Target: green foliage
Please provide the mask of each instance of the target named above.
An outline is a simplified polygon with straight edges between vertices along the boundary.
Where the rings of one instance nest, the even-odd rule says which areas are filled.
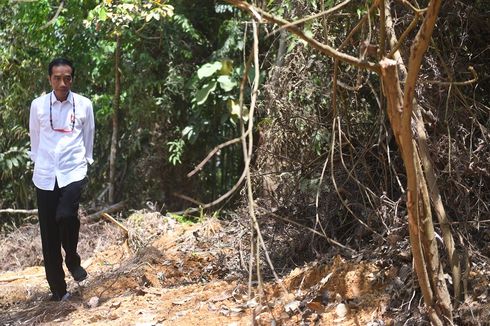
[[[130,28],[130,25],[135,26],[147,23],[153,20],[158,21],[162,18],[172,16],[174,10],[173,6],[167,4],[163,4],[158,1],[125,0],[121,2],[105,1],[97,6],[88,13],[88,18],[84,21],[87,28],[88,27],[95,22],[97,30],[105,28],[114,32],[119,33],[126,28]]]
[[[204,201],[214,198],[232,185],[241,169],[241,150],[238,146],[225,149],[207,165],[202,173],[190,180],[184,175],[215,145],[236,136],[239,108],[237,104],[239,71],[231,62],[240,62],[245,45],[243,41],[244,25],[240,22],[242,13],[231,6],[208,0],[197,2],[185,0],[173,1],[107,1],[81,0],[65,1],[57,17],[60,1],[44,0],[29,2],[0,0],[0,129],[1,207],[16,207],[29,208],[36,205],[31,181],[32,163],[26,155],[29,149],[28,124],[30,102],[37,96],[51,90],[47,80],[47,64],[55,56],[65,56],[74,61],[76,69],[73,90],[93,99],[96,121],[95,163],[89,170],[91,180],[88,193],[94,198],[99,196],[107,181],[107,164],[111,135],[111,118],[113,110],[115,33],[120,35],[122,46],[121,74],[122,78],[121,109],[118,144],[120,157],[117,163],[117,198],[133,198],[136,202],[166,200],[166,194],[175,191],[198,197]],[[221,66],[204,77],[197,71],[207,62]]]
[[[27,152],[27,148],[23,148],[11,147],[6,152],[0,153],[0,169],[1,173],[0,178],[2,178],[5,176],[13,176],[13,171],[21,166],[25,166],[27,162],[28,156]]]
[[[24,207],[29,205],[29,188],[28,184],[29,174],[32,169],[32,164],[29,159],[27,144],[25,140],[26,134],[25,128],[19,126],[15,126],[10,130],[0,129],[0,182],[3,186],[0,190],[0,208],[3,202],[8,203],[13,203],[17,205],[24,205]]]
[[[185,143],[183,139],[176,139],[178,140],[171,141],[166,144],[169,146],[170,157],[169,155],[169,162],[173,165],[179,164],[183,163],[181,158],[182,156]]]
[[[201,89],[198,90],[194,99],[197,105],[201,105],[205,103],[208,98],[209,94],[215,91],[217,84],[216,80],[212,80],[207,83],[203,85]]]
[[[200,67],[197,72],[198,82],[197,81],[198,89],[192,101],[196,104],[195,109],[200,109],[197,107],[207,103],[216,106],[226,107],[226,108],[220,121],[225,121],[230,118],[234,108],[228,104],[237,98],[238,94],[239,76],[236,70],[234,71],[231,60],[224,60],[205,64]],[[208,103],[210,96],[212,97]]]
[[[171,213],[169,213],[169,216],[181,224],[188,225],[192,225],[198,222],[198,218],[197,220],[195,217],[188,215],[183,215]]]
[[[180,27],[181,31],[187,35],[198,44],[200,45],[204,44],[204,39],[197,29],[196,30],[188,18],[183,15],[179,14],[176,14],[172,16],[172,18],[173,22]]]

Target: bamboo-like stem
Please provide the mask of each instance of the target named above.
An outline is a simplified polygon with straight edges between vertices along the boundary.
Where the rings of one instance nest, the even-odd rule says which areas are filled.
[[[118,33],[116,33],[116,47],[114,55],[115,59],[114,69],[115,71],[115,80],[114,103],[113,111],[112,116],[112,131],[110,152],[109,163],[109,190],[108,199],[110,204],[113,204],[115,199],[114,197],[115,189],[115,177],[117,154],[119,119],[121,85],[120,61],[121,57],[121,35]]]

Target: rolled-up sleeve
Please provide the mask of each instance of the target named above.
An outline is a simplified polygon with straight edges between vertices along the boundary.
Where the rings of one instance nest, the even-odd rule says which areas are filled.
[[[37,104],[34,100],[31,104],[30,111],[29,126],[29,130],[31,149],[29,152],[29,156],[34,163],[36,161],[40,138],[40,125],[37,112]]]
[[[86,113],[86,120],[83,126],[83,139],[85,150],[85,157],[88,163],[91,164],[94,162],[93,157],[93,150],[95,131],[95,122],[93,110],[93,106],[91,101],[88,101],[86,108],[87,112]]]

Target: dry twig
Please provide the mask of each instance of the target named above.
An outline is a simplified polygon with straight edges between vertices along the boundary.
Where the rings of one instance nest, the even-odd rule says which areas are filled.
[[[126,227],[116,220],[113,217],[106,213],[102,213],[101,215],[106,219],[111,222],[118,226],[119,228],[123,230],[126,237],[127,239],[129,236],[129,231]]]

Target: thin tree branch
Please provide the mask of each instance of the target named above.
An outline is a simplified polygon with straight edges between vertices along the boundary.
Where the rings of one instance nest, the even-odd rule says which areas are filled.
[[[402,126],[406,131],[410,130],[408,134],[411,138],[411,117],[413,109],[413,101],[415,94],[415,87],[421,67],[421,63],[428,46],[437,18],[441,5],[441,0],[432,0],[430,3],[422,24],[415,38],[411,47],[411,51],[408,66],[408,72],[404,92],[404,104],[402,116]]]
[[[386,44],[386,22],[384,6],[384,1],[388,1],[386,0],[381,0],[380,3],[379,7],[380,19],[380,41],[379,46],[378,59],[381,59],[385,52]]]
[[[239,179],[231,189],[227,192],[217,199],[209,203],[202,205],[198,208],[190,208],[183,211],[173,212],[176,214],[197,212],[201,209],[207,209],[215,206],[219,204],[225,200],[235,192],[241,185],[245,179],[246,175],[246,167],[245,167]],[[244,71],[242,79],[240,85],[240,96],[239,100],[240,110],[240,116],[243,116],[243,107],[244,103],[243,96],[245,88],[248,78],[248,72],[250,68],[253,57],[253,51],[249,56],[246,62]],[[243,125],[243,119],[240,119],[240,127],[243,135],[247,134],[245,133]],[[199,202],[189,197],[188,197],[192,202]],[[242,136],[238,138],[242,141],[245,139]],[[244,157],[248,157],[247,153],[244,152]]]
[[[57,10],[53,18],[40,28],[41,30],[45,29],[51,25],[55,23],[60,13],[63,8],[64,4],[64,0],[61,0],[60,5],[59,5]]]
[[[413,135],[411,127],[411,122],[414,103],[415,88],[423,57],[428,45],[438,14],[441,3],[441,0],[432,0],[429,5],[429,9],[419,30],[412,44],[407,73],[402,103],[402,109],[399,133],[400,137],[400,145],[402,149],[402,155],[407,175],[407,204],[409,224],[409,229],[412,239],[412,245],[420,245],[422,240],[420,236],[423,227],[420,223],[419,198],[419,182],[416,170],[415,155],[416,157],[415,149],[413,143]],[[434,302],[434,296],[437,298],[433,291],[438,291],[429,284],[421,284],[421,288],[425,290],[424,297],[427,307],[431,309],[429,315],[435,324],[440,324],[439,314],[433,312]],[[427,263],[432,264],[431,260],[426,262],[423,255],[416,265],[418,277],[420,283],[428,281],[427,268]],[[421,253],[423,248],[414,248],[413,253]]]
[[[371,6],[369,10],[349,33],[346,37],[345,39],[340,46],[335,50],[340,51],[350,42],[350,41],[353,35],[361,28],[368,18],[368,16],[372,14],[376,8],[378,8],[380,0],[376,0]]]
[[[339,51],[308,36],[300,29],[297,26],[293,25],[286,28],[289,31],[307,42],[312,47],[318,50],[322,53],[326,55],[348,63],[358,67],[379,73],[380,69],[379,64],[367,61],[360,60],[360,59]],[[251,12],[258,20],[264,19],[272,23],[282,26],[290,24],[288,21],[257,8],[245,1],[239,0],[224,0],[227,2],[241,9]]]
[[[112,213],[120,210],[125,207],[125,203],[126,202],[122,201],[121,202],[105,208],[97,212],[87,216],[87,219],[90,220],[95,220],[102,216],[102,214],[107,213]]]
[[[181,194],[173,192],[172,195],[177,197],[188,201],[192,203],[200,206],[201,207],[205,205],[203,203],[188,196]]]
[[[177,214],[181,214],[197,212],[203,209],[207,209],[215,206],[219,204],[225,200],[233,194],[241,185],[245,179],[246,175],[246,171],[244,170],[238,181],[235,184],[230,190],[215,200],[209,203],[202,205],[198,208],[189,208],[185,210],[176,212],[172,212],[172,213]],[[196,200],[186,196],[190,202],[200,202]]]
[[[196,173],[200,171],[203,167],[217,152],[223,148],[233,144],[235,144],[241,141],[242,137],[238,137],[221,144],[217,146],[212,150],[209,153],[204,160],[196,166],[194,170],[193,170],[187,174],[187,178],[192,176]],[[245,138],[248,134],[248,131],[244,136]]]
[[[282,283],[276,272],[265,244],[255,212],[255,203],[253,197],[253,193],[250,169],[250,163],[252,151],[253,139],[252,129],[253,125],[254,112],[257,100],[260,73],[259,66],[259,49],[258,28],[257,23],[253,20],[253,34],[254,38],[253,47],[253,57],[255,72],[248,120],[248,144],[246,142],[244,137],[242,137],[245,155],[245,167],[247,182],[247,192],[249,205],[249,211],[252,222],[257,234],[257,243],[256,258],[257,276],[260,291],[264,294],[260,266],[260,251],[258,250],[259,244],[264,251],[266,260],[277,282],[282,285]],[[243,121],[241,124],[242,133],[243,135]],[[244,147],[248,145],[248,150]]]
[[[276,33],[280,31],[289,27],[297,25],[320,17],[329,15],[340,9],[345,6],[350,2],[353,0],[345,0],[345,1],[327,10],[321,12],[298,20],[287,24],[280,27],[272,32],[268,35]]]
[[[426,84],[435,84],[443,86],[463,86],[472,84],[478,81],[478,76],[475,70],[472,66],[468,66],[468,70],[472,73],[473,77],[472,79],[465,81],[458,82],[444,81],[429,80],[427,81],[421,81],[421,83]]]
[[[388,53],[388,58],[392,58],[395,52],[398,51],[398,50],[401,45],[405,40],[408,36],[408,35],[416,26],[420,17],[419,13],[418,15],[417,13],[414,18],[410,24],[402,34],[399,38],[399,39],[395,46],[393,46],[389,54]]]
[[[115,219],[110,215],[106,213],[102,213],[101,216],[103,217],[120,228],[121,229],[122,229],[127,239],[129,236],[129,230],[123,225]]]
[[[344,245],[329,237],[324,233],[322,233],[314,229],[304,225],[286,217],[284,217],[270,211],[268,211],[262,208],[264,210],[264,214],[267,214],[271,216],[284,222],[286,222],[297,226],[305,229],[323,238],[329,243],[333,245],[337,246],[351,253],[355,253],[356,251]]]
[[[401,2],[406,5],[417,14],[421,14],[426,12],[429,9],[427,8],[421,9],[417,8],[408,0],[402,0]]]

